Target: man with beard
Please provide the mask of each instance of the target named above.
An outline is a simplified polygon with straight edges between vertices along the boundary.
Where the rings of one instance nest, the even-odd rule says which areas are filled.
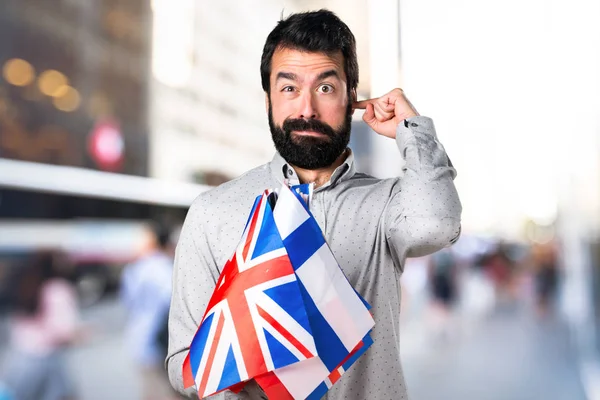
[[[239,241],[254,198],[266,188],[278,188],[284,181],[291,185],[312,182],[315,188],[310,207],[342,269],[352,286],[370,303],[376,324],[371,334],[375,343],[342,377],[328,392],[327,399],[360,399],[383,400],[407,398],[399,355],[400,277],[406,257],[418,257],[451,245],[459,237],[461,207],[453,182],[456,173],[436,136],[432,120],[419,115],[400,89],[395,89],[378,98],[357,102],[358,68],[354,36],[346,25],[330,11],[322,11],[294,14],[279,22],[266,40],[261,63],[261,74],[270,128],[277,152],[272,161],[199,196],[189,210],[178,244],[173,279],[174,284],[169,324],[170,342],[166,363],[172,385],[183,394],[182,365],[220,273]],[[357,172],[352,152],[347,147],[350,135],[351,117],[354,109],[365,109],[363,119],[376,133],[394,140],[399,149],[398,160],[406,159],[403,177],[382,180]],[[251,381],[239,395],[225,391],[212,397],[218,399],[263,399],[265,394]]]

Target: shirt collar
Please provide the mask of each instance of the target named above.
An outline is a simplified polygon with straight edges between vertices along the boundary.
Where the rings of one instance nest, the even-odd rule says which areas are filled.
[[[270,163],[271,173],[281,184],[287,179],[290,186],[292,186],[300,183],[296,172],[291,165],[287,163],[277,151]],[[345,160],[333,173],[329,181],[318,189],[324,188],[331,185],[335,185],[352,177],[356,173],[354,157],[352,150],[348,148],[347,149],[348,154]]]

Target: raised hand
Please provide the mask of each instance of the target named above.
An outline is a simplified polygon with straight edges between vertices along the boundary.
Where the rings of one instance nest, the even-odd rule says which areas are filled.
[[[352,105],[354,109],[365,109],[363,120],[377,133],[384,136],[392,138],[396,138],[396,128],[401,122],[408,118],[419,115],[415,108],[406,97],[402,89],[397,88],[380,97],[356,102]]]

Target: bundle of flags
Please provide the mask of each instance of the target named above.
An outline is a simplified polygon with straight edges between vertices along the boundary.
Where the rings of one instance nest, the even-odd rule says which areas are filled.
[[[283,186],[278,190],[266,190],[254,203],[239,245],[223,269],[183,365],[184,387],[195,386],[201,399],[227,389],[238,393],[253,378],[270,399],[320,399],[366,350],[372,343],[369,333],[374,325],[368,304],[352,287],[340,268],[308,206],[312,189],[311,185]]]

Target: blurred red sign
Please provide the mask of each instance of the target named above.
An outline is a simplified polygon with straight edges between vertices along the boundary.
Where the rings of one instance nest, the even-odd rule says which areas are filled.
[[[110,171],[117,171],[121,169],[124,157],[124,141],[118,124],[113,121],[99,121],[94,127],[89,137],[88,147],[89,153],[100,169]]]

